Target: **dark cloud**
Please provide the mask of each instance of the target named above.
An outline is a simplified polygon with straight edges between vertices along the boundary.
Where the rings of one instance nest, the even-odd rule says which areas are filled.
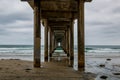
[[[117,1],[111,0],[94,0],[90,3],[87,3],[85,6],[85,39],[86,44],[120,44],[120,37],[119,39],[120,31],[120,9],[120,0],[115,0]],[[30,6],[26,3],[19,0],[1,0],[0,5],[0,44],[32,44],[33,40],[33,12]],[[75,43],[77,43],[77,24],[75,21]],[[44,42],[44,36],[43,31],[44,29],[42,27],[41,31],[42,35],[42,45]]]
[[[21,21],[27,20],[31,20],[31,16],[27,16],[26,14],[26,17],[24,13],[13,13],[15,14],[6,15],[2,16],[4,15],[0,15],[0,24],[6,24],[15,22],[17,20],[23,20]]]
[[[1,0],[0,5],[0,44],[32,44],[33,40],[33,30],[32,32],[33,25],[32,23],[34,22],[32,22],[33,18],[32,20],[33,16],[33,12],[29,5],[25,3],[20,1],[21,0]]]
[[[21,21],[28,20],[32,20],[32,17],[34,16],[31,16],[33,11],[32,10],[29,5],[25,2],[21,2],[20,0],[12,0],[12,3],[11,0],[1,0],[0,5],[0,24],[8,24],[13,23],[18,20],[23,20]]]

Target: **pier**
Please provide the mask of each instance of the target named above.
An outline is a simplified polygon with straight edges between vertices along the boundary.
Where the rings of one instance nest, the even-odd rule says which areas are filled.
[[[84,69],[85,65],[85,61],[84,44],[85,46],[84,39],[84,8],[85,2],[90,2],[93,0],[20,0],[23,1],[28,2],[29,6],[30,5],[34,12],[34,67],[40,67],[42,66],[41,61],[41,48],[40,50],[41,44],[41,22],[43,25],[45,30],[44,31],[45,43],[44,44],[44,52],[45,58],[44,56],[45,62],[46,62],[50,64],[48,61],[48,58],[52,59],[53,55],[53,54],[58,47],[59,47],[63,50],[66,55],[66,57],[69,57],[68,60],[69,61],[67,65],[73,67],[74,61],[74,20],[76,20],[76,18],[78,22],[77,31],[78,37],[77,35],[78,43],[77,41],[78,51],[78,70]],[[52,66],[54,66],[53,64]]]

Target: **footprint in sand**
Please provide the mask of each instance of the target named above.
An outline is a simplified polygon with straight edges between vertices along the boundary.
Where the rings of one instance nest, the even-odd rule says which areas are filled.
[[[27,68],[26,67],[25,71],[28,72],[33,69]]]

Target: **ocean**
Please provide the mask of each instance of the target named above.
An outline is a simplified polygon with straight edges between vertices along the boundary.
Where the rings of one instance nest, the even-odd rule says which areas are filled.
[[[19,59],[24,60],[33,61],[33,45],[0,45],[0,59]],[[93,56],[97,55],[101,56],[99,55],[103,56],[107,55],[108,56],[112,56],[112,55],[116,56],[120,56],[120,46],[117,46],[113,45],[115,46],[111,45],[112,46],[104,45],[100,46],[102,45],[86,45],[85,48],[85,55],[88,56]],[[43,58],[44,54],[44,46],[42,46],[41,49],[41,54],[42,52],[41,57],[42,55],[41,61],[44,61],[44,56]],[[77,53],[77,48],[75,45],[74,52],[75,53]]]
[[[33,61],[33,46],[31,45],[0,45],[0,59],[17,59],[26,60]]]

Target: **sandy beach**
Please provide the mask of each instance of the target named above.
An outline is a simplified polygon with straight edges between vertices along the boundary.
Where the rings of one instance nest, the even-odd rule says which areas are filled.
[[[0,80],[93,80],[93,77],[95,77],[93,74],[89,73],[85,73],[76,71],[71,68],[66,66],[67,65],[63,65],[63,63],[59,62],[51,62],[42,64],[43,67],[41,68],[33,68],[33,63],[29,61],[18,60],[14,59],[9,59],[7,60],[0,60]],[[88,77],[86,77],[84,76],[88,75]]]
[[[67,64],[63,64],[63,62],[61,61],[47,62],[49,63],[42,63],[42,68],[35,68],[33,67],[33,63],[32,61],[28,61],[16,59],[4,59],[0,60],[0,80],[120,80],[120,64],[119,62],[120,58],[118,57],[112,56],[114,57],[106,56],[86,56],[86,63],[85,72],[79,72],[75,70],[70,67],[67,66]],[[89,77],[84,77],[87,76]],[[105,78],[107,79],[104,79]]]

